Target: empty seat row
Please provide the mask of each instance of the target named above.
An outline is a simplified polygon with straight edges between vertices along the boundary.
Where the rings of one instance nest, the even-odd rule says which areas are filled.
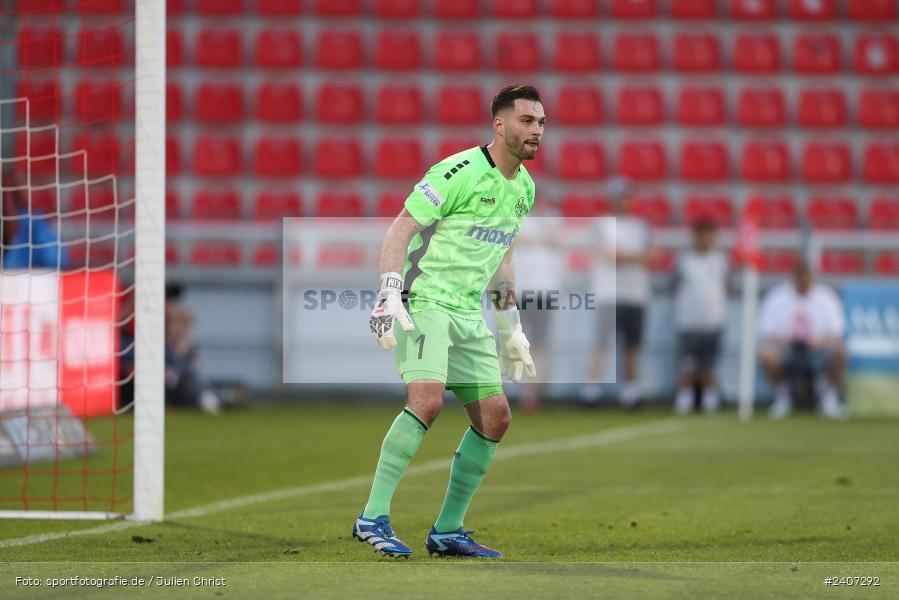
[[[672,169],[665,144],[658,140],[624,140],[617,149],[617,172],[642,181],[660,181],[675,177],[688,182],[715,182],[737,177],[749,182],[784,183],[798,177],[809,183],[838,184],[852,181],[855,170],[850,146],[842,142],[808,142],[802,147],[798,164],[794,164],[787,143],[776,140],[748,140],[740,149],[737,169],[732,168],[728,145],[724,141],[687,139],[679,146],[677,170]],[[555,175],[564,180],[598,180],[609,174],[609,158],[603,143],[587,140],[563,140],[540,150],[537,160],[527,163],[529,171],[537,175],[546,174],[547,153],[556,160]],[[363,146],[358,138],[329,136],[316,140],[312,154],[313,174],[325,178],[359,177],[370,171]],[[295,177],[305,172],[305,160],[299,135],[264,135],[253,143],[252,173],[265,177]],[[193,174],[210,177],[236,176],[244,172],[242,143],[235,135],[203,134],[194,141],[190,169]],[[371,159],[371,172],[384,178],[415,178],[428,166],[421,140],[413,137],[384,137],[378,141]],[[899,144],[874,141],[865,146],[861,160],[861,175],[868,183],[883,184],[899,182]],[[479,143],[478,139],[448,138],[441,141],[432,157],[434,161]],[[168,171],[172,176],[183,172],[185,168],[178,138],[169,136],[167,146]]]
[[[302,39],[295,29],[273,27],[260,30],[256,35],[252,58],[245,57],[240,29],[204,29],[197,34],[193,63],[202,68],[238,68],[248,63],[267,69],[292,69],[309,63],[325,70],[360,69],[369,62],[378,69],[392,71],[410,71],[430,67],[449,72],[474,71],[487,67],[507,72],[531,71],[546,68],[564,72],[593,72],[606,68],[622,72],[641,73],[657,72],[669,65],[676,71],[695,73],[720,71],[725,68],[748,74],[771,74],[787,69],[804,74],[827,74],[841,72],[846,66],[840,37],[833,33],[801,33],[789,40],[769,32],[740,32],[732,39],[730,63],[725,63],[722,38],[716,33],[675,33],[669,52],[663,50],[663,41],[653,32],[615,34],[607,54],[603,53],[601,37],[592,32],[559,32],[551,40],[532,32],[501,32],[489,39],[474,31],[444,30],[437,33],[432,46],[433,56],[426,59],[425,43],[418,31],[411,29],[384,29],[376,35],[373,47],[367,50],[363,31],[356,29],[323,29],[317,34],[313,61],[304,57]],[[857,34],[852,45],[851,69],[864,74],[879,75],[899,72],[899,43],[895,35],[883,32]],[[175,66],[186,64],[185,43],[180,30],[172,29],[168,35],[168,65]],[[792,44],[791,60],[787,62],[781,45]]]
[[[596,0],[493,0],[484,3],[479,0],[375,0],[370,5],[360,0],[317,0],[307,5],[307,13],[323,18],[371,16],[396,19],[411,19],[429,15],[443,19],[474,19],[487,16],[503,19],[519,19],[549,16],[561,19],[577,19],[603,17],[623,19],[650,19],[669,16],[680,19],[709,19],[728,16],[735,19],[751,21],[773,20],[782,17],[810,21],[833,20],[843,15],[858,21],[882,21],[895,18],[897,13],[895,0],[848,0],[845,14],[838,9],[843,3],[838,0],[792,0],[782,4],[780,0],[729,0],[720,7],[717,0],[611,0],[604,2]],[[218,16],[234,16],[249,13],[273,17],[296,16],[304,14],[303,0],[197,0],[193,11],[199,15]],[[186,11],[185,0],[168,0],[169,14],[182,14]],[[121,11],[121,0],[100,0],[100,5],[118,6]],[[37,4],[40,0],[20,0],[27,5]]]

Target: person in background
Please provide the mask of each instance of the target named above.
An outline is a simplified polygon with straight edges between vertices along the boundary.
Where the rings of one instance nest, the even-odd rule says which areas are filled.
[[[547,309],[547,301],[550,292],[560,293],[562,270],[560,252],[563,242],[563,235],[558,218],[545,199],[536,203],[516,240],[516,279],[522,324],[528,333],[531,355],[536,365],[542,365],[545,373],[549,372],[545,360],[547,356],[546,350],[550,341],[550,329],[553,312]],[[525,382],[521,402],[522,409],[527,412],[537,412],[540,407],[540,383],[536,381]]]
[[[13,168],[9,167],[2,170],[0,209],[0,266],[4,269],[18,269],[41,268],[54,269],[67,267],[66,252],[60,247],[57,229],[57,219],[55,215],[38,215],[30,212],[27,188]]]
[[[217,414],[221,409],[221,403],[218,397],[198,374],[198,352],[192,341],[194,318],[193,313],[179,302],[183,291],[181,285],[166,285],[165,317],[165,387],[166,403],[175,406],[187,406],[197,408],[206,413]]]
[[[810,369],[814,376],[820,412],[827,418],[844,419],[846,412],[837,392],[842,384],[847,354],[843,339],[845,320],[842,304],[836,292],[831,287],[815,282],[813,272],[808,262],[800,262],[794,270],[792,281],[781,282],[767,292],[760,305],[758,327],[761,340],[760,359],[764,371],[775,390],[775,398],[770,410],[770,416],[777,419],[786,417],[794,411],[789,380],[799,369]]]
[[[720,406],[720,396],[715,379],[715,371],[726,314],[728,279],[728,262],[726,256],[716,245],[717,233],[715,223],[707,219],[699,219],[693,225],[693,246],[680,254],[674,276],[675,310],[678,333],[678,354],[679,386],[674,405],[677,414],[686,414],[692,411],[694,404],[694,390],[697,385],[701,386],[701,406],[706,413],[715,413]]]
[[[582,399],[589,404],[599,400],[601,389],[598,384],[613,335],[621,335],[624,347],[624,382],[619,391],[619,403],[626,408],[635,408],[640,400],[638,363],[643,334],[645,310],[650,298],[650,275],[648,266],[650,258],[649,229],[647,223],[633,213],[634,186],[630,180],[622,177],[614,177],[606,187],[606,194],[614,203],[614,219],[598,218],[596,229],[595,264],[593,272],[593,285],[599,305],[600,327],[598,344],[591,355],[587,382],[581,389]],[[613,288],[615,293],[613,298],[609,293]]]

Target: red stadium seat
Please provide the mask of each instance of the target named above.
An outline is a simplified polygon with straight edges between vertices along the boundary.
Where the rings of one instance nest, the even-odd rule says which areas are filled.
[[[320,268],[331,268],[329,269],[341,268],[358,269],[363,267],[366,263],[366,250],[363,245],[350,242],[326,242],[318,248],[316,259],[316,266]]]
[[[816,34],[799,34],[795,39],[793,55],[793,67],[796,72],[807,74],[829,74],[841,72],[843,62],[840,38],[833,34],[824,33]]]
[[[289,135],[267,135],[259,138],[256,143],[254,155],[254,172],[257,176],[268,177],[297,177],[302,171],[302,151],[299,138]]]
[[[496,41],[495,65],[498,70],[506,72],[531,72],[540,68],[540,39],[536,34],[528,32],[507,32],[498,33]]]
[[[165,252],[165,262],[167,266],[171,266],[176,265],[181,262],[181,256],[180,249],[173,243],[166,243]]]
[[[166,135],[166,175],[173,176],[180,174],[182,166],[182,158],[179,138],[175,135]]]
[[[777,16],[777,0],[730,0],[730,13],[733,19],[758,21],[761,20],[774,20]]]
[[[217,189],[201,189],[193,196],[191,211],[191,219],[198,221],[205,221],[240,220],[242,216],[241,200],[236,190],[230,189],[223,190]]]
[[[315,5],[315,11],[319,16],[344,18],[349,17],[356,17],[361,15],[361,0],[316,0]]]
[[[407,71],[419,69],[421,65],[421,43],[418,32],[413,30],[405,31],[387,30],[379,33],[375,50],[375,64],[380,69],[390,71]]]
[[[244,4],[243,0],[196,0],[196,12],[201,15],[210,16],[230,16],[239,15],[243,12]]]
[[[801,169],[803,178],[808,182],[817,183],[840,183],[850,181],[852,174],[850,150],[847,145],[840,143],[811,142],[805,145],[803,152]]]
[[[884,251],[880,253],[875,257],[874,264],[874,269],[875,273],[883,275],[899,276],[899,252]]]
[[[195,174],[202,176],[214,177],[223,176],[237,176],[242,169],[242,161],[240,141],[236,136],[217,134],[204,134],[197,138],[194,144],[193,150],[192,169]]]
[[[855,229],[858,223],[858,211],[855,201],[849,197],[825,197],[819,196],[808,199],[807,217],[810,224],[816,229],[832,230],[849,229]]]
[[[787,182],[790,178],[790,161],[788,148],[784,142],[780,141],[765,142],[751,141],[745,144],[742,151],[741,174],[742,178],[747,181],[763,183],[774,183]]]
[[[303,0],[256,0],[256,10],[260,16],[271,17],[276,17],[299,16],[302,12],[302,4]]]
[[[728,228],[732,226],[734,221],[734,213],[733,206],[729,198],[722,196],[693,195],[686,199],[684,217],[685,224],[689,226],[701,219],[707,219],[713,221],[719,228]]]
[[[302,45],[300,34],[292,28],[265,28],[258,32],[255,42],[255,63],[258,67],[270,69],[291,69],[300,67],[302,63]]]
[[[378,141],[375,163],[375,172],[379,177],[392,178],[413,178],[421,176],[424,168],[422,147],[418,138],[410,137],[406,138],[394,137],[388,137]]]
[[[257,245],[253,250],[252,263],[255,267],[272,268],[278,265],[281,259],[281,249],[278,244],[268,242]]]
[[[242,247],[240,243],[227,241],[207,241],[195,243],[191,251],[191,263],[196,266],[201,267],[216,268],[235,267],[240,266],[242,259]]]
[[[32,213],[47,214],[53,214],[59,211],[58,196],[56,187],[51,188],[37,189],[33,189],[31,193],[31,209]]]
[[[886,34],[867,34],[859,36],[855,40],[853,63],[855,71],[871,75],[881,75],[899,72],[899,42],[896,37]]]
[[[195,58],[197,66],[204,68],[215,68],[228,69],[239,68],[243,63],[243,54],[241,30],[234,28],[229,29],[202,29],[198,35],[195,46]]]
[[[90,213],[91,218],[114,219],[116,215],[116,196],[112,185],[80,185],[73,188],[67,211],[85,214]]]
[[[758,206],[761,217],[761,226],[766,229],[795,229],[798,225],[796,206],[792,198],[785,195],[768,195],[756,194],[747,199],[747,210]]]
[[[716,0],[670,0],[670,10],[673,17],[681,19],[710,19],[716,17]]]
[[[557,114],[556,118],[559,123],[565,125],[597,125],[603,122],[603,103],[600,90],[592,86],[581,86],[561,85],[557,105]]]
[[[59,85],[56,79],[34,79],[24,76],[19,80],[15,96],[27,98],[27,102],[16,102],[18,115],[24,119],[26,115],[26,108],[30,120],[56,120],[59,116],[61,104]]]
[[[376,0],[374,8],[375,15],[380,18],[387,19],[408,19],[420,17],[420,0]]]
[[[198,121],[210,123],[220,123],[239,122],[243,117],[243,89],[241,85],[236,83],[220,83],[216,81],[205,81],[199,85],[196,94],[194,114]]]
[[[551,7],[551,13],[554,18],[559,19],[595,19],[599,14],[598,0],[552,0]]]
[[[539,10],[537,0],[492,0],[493,16],[502,19],[531,19],[537,17]]]
[[[166,63],[167,67],[181,67],[184,63],[184,47],[182,31],[179,29],[173,29],[169,28],[166,33]]]
[[[586,72],[599,70],[601,65],[599,40],[593,32],[577,33],[570,33],[562,32],[557,35],[554,62],[555,69],[565,72]]]
[[[626,140],[621,144],[618,163],[618,170],[621,174],[638,181],[659,181],[665,179],[667,175],[667,160],[665,148],[662,142],[656,140],[643,142],[630,140]]]
[[[847,120],[847,114],[846,99],[842,90],[837,88],[827,89],[801,89],[799,96],[798,119],[799,123],[802,127],[819,128],[845,127]]]
[[[670,202],[666,197],[659,195],[652,195],[648,196],[638,196],[633,199],[632,210],[633,214],[642,218],[654,227],[667,227],[673,224],[673,210]]]
[[[626,86],[619,89],[617,100],[617,119],[619,123],[624,125],[643,126],[657,125],[662,123],[664,119],[664,109],[661,89],[657,87],[636,87]]]
[[[15,158],[27,158],[27,165],[33,175],[50,175],[55,174],[57,167],[57,142],[55,132],[48,130],[27,132],[23,131],[17,134],[16,139]],[[65,170],[67,162],[74,175],[82,175],[82,162],[78,156],[68,160],[60,160],[60,168]],[[11,164],[18,170],[24,170],[26,161],[16,161]]]
[[[124,0],[78,0],[77,5],[78,11],[82,13],[99,14],[119,14],[124,12]]]
[[[646,33],[638,33],[630,34],[626,33],[616,36],[613,57],[613,65],[616,70],[626,72],[654,72],[660,69],[661,61],[658,40],[654,34]]]
[[[302,203],[298,194],[292,191],[271,189],[260,192],[256,197],[254,201],[253,214],[254,219],[258,221],[268,221],[279,220],[283,217],[294,217],[301,216],[302,212]]]
[[[22,13],[60,13],[64,8],[64,4],[63,0],[19,0],[14,3],[13,9],[17,12]]]
[[[363,114],[363,95],[362,88],[355,84],[325,84],[318,90],[316,118],[321,122],[336,124],[348,124],[361,122]]]
[[[407,192],[396,193],[394,192],[386,192],[379,195],[376,205],[375,216],[383,218],[394,218],[403,210],[405,201],[408,196]]]
[[[686,87],[680,90],[677,107],[677,119],[682,125],[703,126],[723,125],[725,120],[725,101],[723,89],[715,87]]]
[[[882,89],[876,88],[862,89],[859,100],[858,117],[860,126],[873,129],[899,129],[899,88]]]
[[[562,142],[557,162],[560,178],[567,180],[593,180],[602,179],[605,175],[605,153],[603,147],[600,143],[591,141],[580,141],[568,140]]]
[[[184,115],[184,104],[183,91],[180,83],[169,80],[166,85],[166,120],[169,122],[176,122],[181,120]]]
[[[688,72],[713,72],[721,69],[721,54],[719,38],[715,35],[709,34],[694,34],[678,33],[674,39],[674,66],[677,71]]]
[[[329,70],[349,70],[362,68],[363,59],[363,46],[361,33],[356,30],[335,30],[327,29],[319,32],[317,39],[316,64],[318,68]]]
[[[773,275],[784,275],[792,272],[798,263],[798,257],[795,251],[780,249],[778,250],[762,250],[760,272]]]
[[[317,143],[315,153],[315,172],[319,177],[336,178],[358,177],[363,173],[363,163],[362,148],[357,138],[322,138]]]
[[[476,19],[479,15],[479,0],[434,0],[434,15],[440,19]]]
[[[611,211],[611,202],[607,199],[603,197],[595,195],[579,195],[573,194],[563,198],[560,203],[560,213],[563,217],[572,218],[583,218],[600,216],[607,214]]]
[[[822,252],[820,269],[822,273],[833,275],[857,275],[865,272],[865,264],[863,255],[859,251],[847,250],[841,250],[827,249]]]
[[[764,73],[773,73],[779,71],[781,67],[779,38],[772,34],[741,33],[736,36],[733,54],[733,66],[736,71],[753,74]]]
[[[617,19],[651,19],[657,17],[657,0],[612,0],[611,12],[613,17]]]
[[[686,181],[701,182],[723,181],[729,177],[729,164],[727,148],[723,142],[711,141],[688,140],[682,144],[680,155],[680,177]]]
[[[741,90],[738,99],[737,119],[739,124],[750,127],[783,127],[786,123],[786,112],[784,95],[780,88],[749,88]]]
[[[789,17],[794,20],[803,21],[816,21],[835,20],[837,17],[837,0],[790,0],[789,5]]]
[[[115,134],[89,131],[80,134],[73,140],[72,151],[85,150],[87,159],[87,165],[86,172],[89,177],[94,178],[118,173],[119,165],[119,144]],[[82,157],[78,157],[71,162],[73,175],[83,175]]]
[[[76,60],[80,65],[90,67],[107,67],[120,65],[123,61],[123,49],[121,35],[118,30],[112,27],[91,28],[86,26],[79,32],[76,50]]]
[[[301,121],[303,114],[302,94],[299,86],[291,82],[273,80],[262,83],[257,89],[256,100],[256,118],[261,121],[281,123]]]
[[[863,171],[864,178],[868,183],[889,184],[899,183],[899,143],[893,142],[872,142],[867,145],[864,152]]]
[[[468,31],[442,31],[438,33],[436,42],[434,46],[436,69],[443,71],[473,71],[481,68],[481,48],[480,37],[477,33]]]
[[[423,110],[421,92],[416,85],[385,85],[379,89],[377,98],[376,113],[376,119],[383,124],[412,124],[421,122],[423,117]]]
[[[481,145],[482,142],[477,138],[461,137],[450,137],[440,140],[437,146],[433,162],[435,163],[441,161],[446,158],[462,151]]]
[[[166,220],[176,220],[180,218],[182,214],[180,196],[178,191],[174,189],[166,189],[165,206]]]
[[[877,197],[872,200],[869,206],[868,217],[868,225],[870,229],[879,230],[899,230],[899,197]]]
[[[437,95],[437,121],[442,124],[455,125],[471,125],[481,123],[489,114],[489,110],[484,101],[480,87],[474,86],[464,86],[446,85],[439,89]]]
[[[862,21],[881,22],[886,24],[892,21],[894,25],[897,17],[897,9],[895,0],[849,0],[848,9],[848,15],[850,19]]]
[[[354,193],[345,193],[325,192],[319,196],[317,200],[316,211],[317,216],[322,217],[362,217],[364,211],[362,198]]]
[[[64,42],[59,30],[55,28],[41,28],[23,27],[19,30],[18,43],[18,65],[23,69],[38,69],[58,66],[62,63],[64,48]]]

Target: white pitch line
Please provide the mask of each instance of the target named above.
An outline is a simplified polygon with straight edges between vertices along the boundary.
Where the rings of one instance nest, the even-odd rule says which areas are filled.
[[[648,423],[623,427],[567,438],[520,444],[507,447],[501,446],[493,461],[506,460],[535,455],[594,447],[623,442],[646,436],[680,430],[687,424],[697,424],[696,420],[667,419]],[[243,496],[173,512],[166,515],[166,521],[198,517],[266,502],[326,492],[341,491],[370,483],[373,475],[365,475],[316,484],[300,486]],[[37,534],[0,541],[0,548],[6,548],[34,544],[72,537],[114,532],[149,524],[144,521],[121,521],[114,523],[76,531]],[[449,468],[450,460],[438,459],[411,467],[406,472],[405,477],[427,474]]]

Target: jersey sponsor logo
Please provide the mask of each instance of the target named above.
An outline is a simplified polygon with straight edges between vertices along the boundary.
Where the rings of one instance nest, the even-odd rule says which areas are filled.
[[[439,207],[443,204],[445,200],[431,183],[425,181],[421,181],[415,186],[435,208]]]
[[[494,197],[481,197],[480,200],[481,203],[486,205],[490,205],[492,206],[496,204],[496,201]]]
[[[482,242],[491,243],[507,247],[511,246],[514,239],[517,234],[517,231],[506,232],[499,229],[473,225],[466,234],[467,237],[473,237]]]

